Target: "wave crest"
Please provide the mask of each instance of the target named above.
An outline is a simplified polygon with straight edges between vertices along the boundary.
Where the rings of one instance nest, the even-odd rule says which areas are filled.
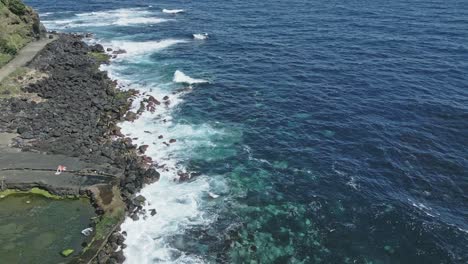
[[[121,9],[93,12],[82,13],[76,14],[69,19],[57,20],[45,20],[41,21],[46,25],[47,28],[54,29],[74,28],[83,27],[103,27],[115,25],[120,26],[126,26],[147,24],[148,25],[161,23],[171,21],[170,19],[166,19],[155,17],[153,12],[139,8],[129,8],[127,9]],[[47,16],[49,14],[45,12],[43,16]]]
[[[121,57],[125,57],[139,55],[156,52],[167,48],[180,43],[186,43],[186,40],[174,39],[167,39],[159,41],[147,41],[143,42],[127,41],[112,41],[111,44],[113,47],[117,47],[126,51],[126,53],[121,55]]]
[[[204,83],[208,83],[208,81],[201,79],[195,79],[183,73],[182,71],[176,70],[174,74],[174,76],[173,81],[177,83],[196,84]]]
[[[198,34],[193,34],[193,38],[199,40],[204,40],[208,39],[209,35],[206,33],[196,33]]]
[[[185,10],[183,9],[163,9],[162,11],[163,13],[172,14],[176,14],[185,12]]]

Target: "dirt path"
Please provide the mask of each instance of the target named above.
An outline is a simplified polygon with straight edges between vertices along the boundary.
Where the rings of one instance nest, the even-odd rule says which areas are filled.
[[[36,41],[31,42],[22,49],[18,53],[13,60],[12,60],[0,69],[0,83],[6,77],[16,70],[19,67],[23,67],[33,59],[37,54],[40,51],[49,43],[57,39],[55,35],[52,39],[46,38]]]

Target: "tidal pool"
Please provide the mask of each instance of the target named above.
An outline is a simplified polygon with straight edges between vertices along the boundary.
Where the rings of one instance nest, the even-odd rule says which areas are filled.
[[[87,239],[81,234],[81,230],[87,228],[90,223],[93,216],[95,216],[94,209],[87,198],[57,200],[49,199],[39,195],[29,194],[15,194],[0,199],[0,255],[1,263],[26,263],[30,264],[41,263],[66,263],[74,256],[78,254],[82,249],[81,244]],[[61,251],[68,248],[74,249],[74,253],[66,259],[60,255]]]

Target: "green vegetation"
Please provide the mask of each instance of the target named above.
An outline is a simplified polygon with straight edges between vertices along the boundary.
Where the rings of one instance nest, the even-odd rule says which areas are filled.
[[[21,0],[0,0],[0,67],[4,65],[16,55],[21,48],[34,39],[40,36],[41,27],[38,15],[29,7],[23,4]]]
[[[108,193],[109,190],[102,189],[98,189],[97,192],[96,203],[105,211],[103,215],[95,219],[95,232],[92,241],[88,245],[83,251],[84,252],[82,256],[89,256],[95,254],[102,247],[105,242],[107,238],[114,230],[124,219],[125,215],[125,205],[121,197],[119,188],[117,186],[113,186],[111,192],[112,193]],[[112,199],[109,201],[103,197],[108,195],[112,195]]]
[[[62,251],[61,254],[62,256],[67,257],[73,253],[75,251],[72,249],[66,249]]]
[[[13,57],[13,55],[9,54],[0,53],[0,68],[3,64],[4,65],[10,61]]]
[[[101,240],[106,238],[111,232],[114,227],[124,218],[125,214],[124,208],[115,208],[117,209],[112,212],[106,212],[100,219],[96,224],[96,231],[94,239],[97,240]]]
[[[76,198],[73,196],[60,196],[52,194],[49,192],[45,190],[38,188],[35,187],[28,191],[24,191],[13,189],[7,189],[3,191],[0,191],[0,199],[15,194],[33,194],[42,196],[51,199],[59,200],[63,199],[72,198]]]
[[[12,13],[19,16],[24,15],[27,11],[27,6],[19,0],[1,0],[0,2],[4,5],[9,8]]]
[[[124,219],[125,215],[125,210],[123,206],[114,209],[110,211],[105,211],[104,215],[100,216],[99,218],[95,218],[95,232],[93,237],[91,241],[87,246],[87,247],[83,249],[83,254],[86,255],[86,254],[94,251],[98,249],[107,238],[113,231],[116,226]]]
[[[22,83],[17,79],[20,78],[28,73],[28,69],[23,67],[21,67],[12,73],[1,82],[0,83],[0,98],[11,97],[15,96],[21,93]]]
[[[98,61],[100,63],[108,62],[109,60],[109,55],[105,54],[106,53],[96,52],[89,52],[88,55],[92,57]]]
[[[0,83],[0,99],[13,97],[20,96],[26,96],[26,93],[22,92],[22,88],[29,84],[34,83],[47,76],[47,75],[38,71],[25,67],[19,67],[2,81]],[[27,97],[34,97],[34,94],[27,94]]]

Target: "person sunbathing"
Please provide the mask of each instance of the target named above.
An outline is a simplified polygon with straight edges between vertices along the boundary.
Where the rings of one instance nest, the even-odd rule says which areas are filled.
[[[57,168],[55,175],[59,175],[60,174],[64,171],[66,171],[66,166],[61,165],[60,164]]]

